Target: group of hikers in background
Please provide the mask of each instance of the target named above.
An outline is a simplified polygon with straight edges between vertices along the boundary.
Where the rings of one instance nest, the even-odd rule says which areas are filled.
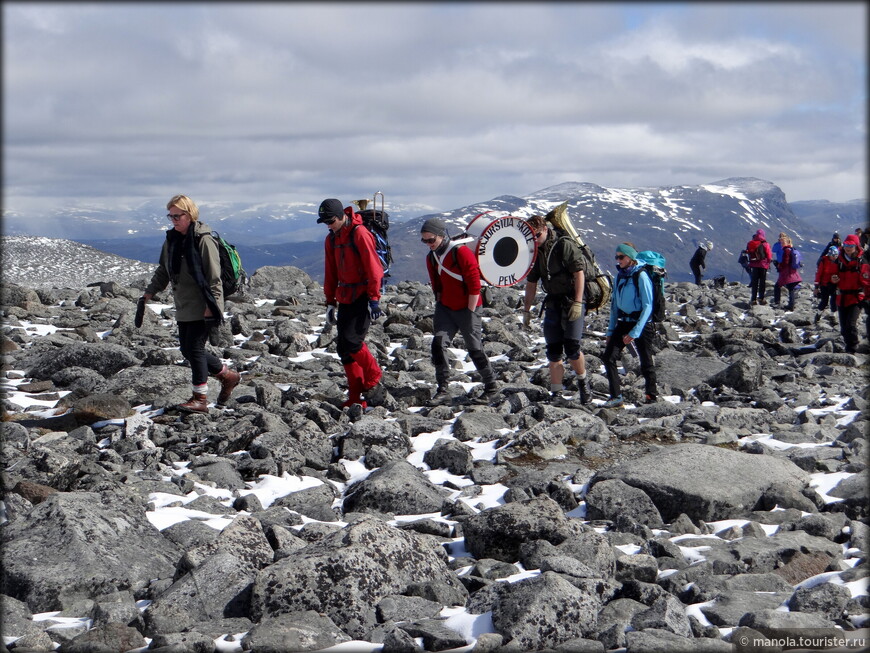
[[[176,195],[166,204],[170,223],[157,267],[142,296],[136,321],[139,326],[144,304],[168,286],[172,287],[181,353],[191,366],[192,395],[177,407],[185,412],[208,413],[207,380],[210,375],[221,384],[216,405],[224,406],[242,377],[205,348],[211,329],[223,323],[226,288],[222,270],[225,243],[200,218],[197,206],[188,196]],[[344,369],[349,394],[341,407],[359,406],[363,411],[384,401],[383,370],[365,343],[371,323],[381,317],[381,294],[384,284],[384,269],[375,236],[367,229],[359,212],[331,197],[320,204],[317,221],[329,229],[324,242],[324,278],[325,322],[336,327],[336,352]],[[585,329],[587,280],[596,274],[575,240],[564,235],[543,216],[535,215],[526,221],[534,233],[537,253],[526,278],[522,317],[523,328],[530,328],[539,284],[545,293],[540,312],[552,400],[571,401],[564,384],[565,362],[575,372],[578,389],[576,400],[582,406],[590,403],[592,393],[581,343]],[[435,372],[436,391],[428,404],[436,405],[450,401],[450,364],[447,352],[459,332],[483,386],[479,398],[489,402],[500,393],[495,374],[482,346],[482,277],[477,257],[465,244],[452,239],[445,221],[431,217],[421,225],[421,243],[426,246],[425,263],[435,300],[431,357]],[[615,245],[616,276],[613,280],[603,361],[610,396],[602,406],[615,409],[624,405],[618,368],[625,347],[638,359],[644,383],[643,403],[659,401],[653,352],[657,284],[636,247],[629,241]],[[858,343],[857,322],[866,297],[870,298],[870,252],[866,234],[860,228],[841,242],[837,233],[818,259],[813,295],[819,298],[817,323],[824,309],[837,310],[846,351],[855,353]],[[779,305],[783,287],[788,291],[787,310],[792,310],[801,280],[801,257],[788,235],[782,232],[773,248],[766,242],[764,229],[758,229],[746,246],[744,266],[750,273],[751,305],[765,305],[766,277],[771,264],[778,272],[772,303]],[[690,262],[696,285],[701,285],[711,241],[701,241]],[[870,340],[870,309],[866,325]]]
[[[818,300],[814,321],[818,324],[826,310],[830,310],[839,324],[847,353],[855,353],[859,342],[858,323],[862,307],[867,311],[866,323],[867,337],[870,341],[870,249],[868,245],[869,234],[859,227],[842,241],[838,232],[834,233],[829,243],[824,247],[815,263],[816,268],[812,295]],[[777,278],[774,285],[772,305],[779,308],[784,288],[789,292],[785,310],[790,311],[795,309],[796,296],[802,282],[801,270],[804,266],[803,257],[788,234],[782,231],[773,247],[766,241],[764,229],[758,229],[741,254],[739,262],[749,273],[750,299],[751,305],[765,305],[767,271],[772,267],[777,271]]]

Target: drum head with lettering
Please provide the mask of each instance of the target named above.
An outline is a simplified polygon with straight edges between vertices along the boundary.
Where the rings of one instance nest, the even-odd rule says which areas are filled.
[[[499,287],[508,287],[520,282],[527,276],[534,262],[537,247],[533,230],[525,220],[511,215],[498,215],[491,211],[477,215],[468,226],[466,233],[478,240],[471,248],[476,254],[483,279],[491,285]]]

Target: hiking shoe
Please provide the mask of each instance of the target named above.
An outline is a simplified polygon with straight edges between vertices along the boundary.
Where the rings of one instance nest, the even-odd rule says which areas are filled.
[[[386,395],[386,390],[381,382],[376,384],[376,385],[369,389],[364,391],[367,403],[372,406],[378,406],[383,405]]]
[[[224,406],[229,399],[233,390],[239,383],[241,377],[239,373],[224,366],[221,372],[214,376],[221,383],[221,388],[215,404],[219,406]]]
[[[208,404],[206,394],[193,393],[190,399],[183,403],[178,405],[178,409],[186,412],[199,413],[208,413]]]
[[[754,306],[759,304],[758,300],[752,300],[751,304]]]
[[[588,377],[585,379],[578,379],[579,389],[579,401],[581,405],[585,405],[589,404],[591,397],[591,390]]]
[[[363,413],[367,410],[368,406],[367,402],[363,400],[359,401],[347,400],[341,404],[341,408],[349,408],[354,409],[355,406],[360,406]]]
[[[497,385],[495,381],[490,381],[492,382],[485,383],[482,395],[485,398],[490,399],[495,397],[498,393],[498,389]]]
[[[443,404],[449,402],[450,398],[447,388],[447,386],[438,386],[436,392],[428,402],[430,406],[435,406]]]
[[[767,301],[766,300],[762,298],[763,299],[759,299],[758,302],[761,305],[767,305]]]
[[[645,394],[643,403],[648,404],[652,404],[657,403],[658,399],[656,395],[646,394]]]
[[[816,323],[816,324],[821,320],[822,314],[823,313],[816,313],[815,317],[814,318],[814,323]]]
[[[619,397],[613,397],[603,403],[603,407],[608,408],[618,408],[624,406],[624,401],[622,395],[617,396]]]

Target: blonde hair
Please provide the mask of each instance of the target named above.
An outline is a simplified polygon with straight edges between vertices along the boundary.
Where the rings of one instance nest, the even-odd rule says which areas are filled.
[[[782,234],[781,238],[783,241],[783,247],[792,247],[792,240],[789,236]]]
[[[192,222],[197,222],[199,217],[199,211],[197,205],[188,197],[184,195],[176,195],[167,203],[166,208],[170,209],[174,206],[188,214]]]

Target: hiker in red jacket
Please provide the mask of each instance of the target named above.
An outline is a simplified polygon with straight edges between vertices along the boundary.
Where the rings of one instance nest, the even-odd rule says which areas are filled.
[[[866,315],[865,323],[868,341],[870,341],[870,249],[865,246],[860,268],[860,279],[864,295],[864,300],[863,304]]]
[[[831,281],[831,277],[837,273],[839,269],[837,261],[839,256],[839,249],[835,246],[830,246],[825,255],[819,263],[816,270],[814,289],[814,296],[819,297],[819,303],[817,307],[817,313],[814,322],[819,323],[823,313],[829,306],[832,313],[836,316],[837,307],[836,309],[837,286],[836,282]]]
[[[487,357],[482,348],[482,320],[476,309],[482,305],[480,268],[476,256],[469,248],[451,241],[445,222],[437,217],[425,221],[421,229],[421,240],[430,250],[426,257],[427,270],[436,301],[434,317],[434,335],[431,347],[432,360],[436,371],[437,390],[430,403],[435,406],[448,400],[449,368],[446,352],[457,332],[461,333],[468,353],[484,384],[483,398],[489,400],[495,396],[497,388],[494,373]]]
[[[860,241],[856,235],[850,234],[844,241],[838,260],[838,272],[830,279],[837,284],[838,294],[837,300],[841,331],[845,344],[845,352],[855,354],[858,343],[857,323],[864,298],[865,285],[862,281],[861,269],[863,252],[860,247]]]
[[[766,287],[766,276],[773,257],[770,245],[765,239],[765,233],[764,229],[758,229],[751,240],[747,244],[746,248],[749,254],[749,261],[751,292],[751,305],[767,305],[764,298]]]
[[[374,236],[362,225],[362,217],[350,207],[344,208],[339,199],[323,200],[319,208],[317,222],[325,224],[330,231],[324,242],[325,254],[324,290],[327,308],[326,319],[328,324],[335,324],[337,329],[336,347],[348,381],[348,400],[343,403],[342,407],[360,404],[365,411],[369,404],[376,405],[383,401],[384,390],[381,384],[382,370],[364,342],[371,322],[382,314],[379,304],[383,269],[376,251]],[[362,398],[362,393],[366,394],[366,402]]]

